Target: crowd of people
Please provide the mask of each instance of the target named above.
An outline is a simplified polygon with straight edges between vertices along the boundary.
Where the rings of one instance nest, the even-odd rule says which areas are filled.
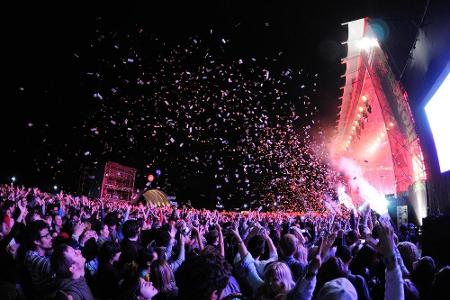
[[[295,213],[249,211],[245,212],[214,211],[182,207],[152,207],[139,203],[109,202],[62,193],[54,194],[46,193],[36,188],[27,188],[5,184],[0,186],[0,299],[295,299],[445,299],[450,291],[450,266],[441,266],[431,257],[420,255],[420,240],[408,226],[396,228],[388,218],[378,215],[368,207],[363,211],[354,211],[347,215],[318,215],[301,212]]]

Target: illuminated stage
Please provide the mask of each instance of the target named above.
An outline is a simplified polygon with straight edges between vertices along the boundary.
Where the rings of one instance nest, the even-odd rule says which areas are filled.
[[[383,46],[378,43],[374,30],[376,26],[367,18],[343,24],[348,26],[347,56],[342,62],[346,64],[345,82],[336,135],[332,145],[334,159],[337,163],[344,158],[351,161],[360,168],[359,172],[364,179],[368,183],[382,196],[389,194],[405,198],[410,205],[416,222],[421,225],[422,220],[427,214],[427,196],[425,184],[426,176],[422,153],[407,95],[392,71],[388,58],[383,50]],[[348,171],[352,199],[357,203],[369,201],[368,196],[361,193],[362,188],[359,177]]]

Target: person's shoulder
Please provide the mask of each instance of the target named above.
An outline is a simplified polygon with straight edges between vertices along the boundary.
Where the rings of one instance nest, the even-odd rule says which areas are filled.
[[[25,258],[35,256],[39,255],[38,254],[38,252],[34,250],[29,250],[25,252]]]
[[[178,295],[178,289],[174,290],[172,290],[168,292],[164,293],[159,293],[153,298],[151,299],[158,300],[181,300],[181,299]]]
[[[80,277],[80,278],[75,280],[73,279],[67,279],[62,281],[60,287],[63,291],[72,296],[73,299],[93,299],[91,292],[84,277]]]
[[[364,284],[365,282],[365,280],[363,276],[359,275],[357,275],[349,273],[348,275],[347,273],[347,279],[353,283],[354,284]]]
[[[288,260],[286,260],[290,265],[302,267],[302,268],[304,267],[303,263],[299,261],[299,260],[292,256],[290,256]]]
[[[37,260],[42,261],[49,261],[49,258],[44,256],[40,256],[38,252],[34,250],[30,250],[25,253],[24,260],[26,262],[33,262]]]

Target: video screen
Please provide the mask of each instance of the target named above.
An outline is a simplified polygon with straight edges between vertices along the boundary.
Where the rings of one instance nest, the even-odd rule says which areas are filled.
[[[425,106],[425,110],[435,143],[441,173],[450,170],[450,72],[449,72],[442,83],[431,97],[429,101]]]

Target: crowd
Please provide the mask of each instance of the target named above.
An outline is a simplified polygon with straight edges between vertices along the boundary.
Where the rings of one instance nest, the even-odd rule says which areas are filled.
[[[413,230],[406,226],[398,229],[386,218],[378,215],[369,208],[361,212],[355,211],[348,215],[316,215],[300,213],[280,213],[209,211],[202,209],[168,207],[154,208],[139,204],[108,202],[65,194],[51,194],[35,189],[5,184],[0,186],[0,299],[328,299],[445,299],[450,291],[450,267],[437,265],[433,258],[420,256],[420,244]]]

